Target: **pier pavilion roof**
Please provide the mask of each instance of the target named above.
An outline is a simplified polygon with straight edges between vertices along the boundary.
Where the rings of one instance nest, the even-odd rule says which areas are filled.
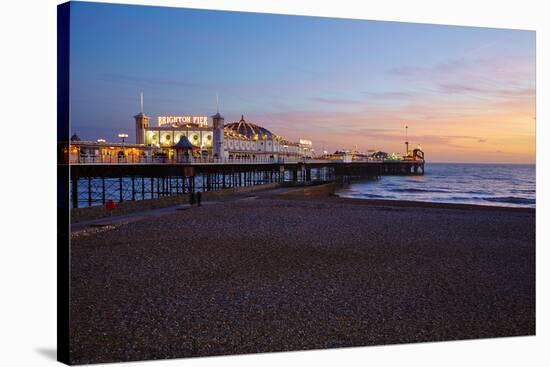
[[[177,144],[174,145],[174,148],[178,150],[191,150],[199,148],[195,146],[188,140],[188,139],[186,136],[182,136]]]
[[[252,123],[246,121],[242,115],[241,120],[237,122],[230,123],[225,125],[223,129],[246,137],[253,140],[272,140],[276,138],[275,134],[265,128]]]
[[[239,134],[233,130],[224,128],[224,136],[227,138],[229,138],[241,140],[250,140],[247,136]]]

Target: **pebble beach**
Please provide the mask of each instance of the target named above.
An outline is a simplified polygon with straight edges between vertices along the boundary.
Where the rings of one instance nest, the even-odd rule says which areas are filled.
[[[164,215],[76,235],[71,239],[71,360],[77,364],[327,348],[531,335],[535,335],[535,210],[465,206],[373,202],[335,198],[314,198],[252,197],[246,199],[170,212]]]

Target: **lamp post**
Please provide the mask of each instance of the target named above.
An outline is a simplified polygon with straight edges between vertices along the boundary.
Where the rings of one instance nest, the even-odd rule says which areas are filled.
[[[122,146],[123,144],[122,150],[122,157],[120,157],[120,154],[121,152],[117,153],[119,154],[118,158],[120,162],[121,158],[123,159],[126,159],[126,154],[124,146],[125,140],[127,137],[128,139],[128,134],[126,133],[120,133],[119,132],[118,137],[122,139]]]
[[[405,143],[406,147],[406,152],[405,156],[408,156],[409,154],[409,149],[408,132],[408,126],[405,126],[406,139]]]
[[[120,133],[119,132],[118,137],[122,139],[122,143],[124,144],[125,143],[125,139],[128,138],[128,134],[124,133]]]

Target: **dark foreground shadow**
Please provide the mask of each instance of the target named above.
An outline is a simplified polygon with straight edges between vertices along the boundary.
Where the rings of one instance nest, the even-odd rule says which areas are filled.
[[[36,350],[37,353],[47,358],[47,359],[56,360],[57,360],[57,349],[55,348],[40,348]]]

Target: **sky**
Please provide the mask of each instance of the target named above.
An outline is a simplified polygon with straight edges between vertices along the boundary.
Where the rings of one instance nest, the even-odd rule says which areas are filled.
[[[535,163],[535,69],[536,63],[535,32],[530,31],[294,16],[76,2],[71,6],[71,130],[85,140],[105,139],[116,142],[119,132],[129,133],[129,141],[135,141],[134,115],[139,112],[139,94],[144,92],[144,111],[155,125],[158,115],[211,115],[216,113],[216,93],[219,97],[219,109],[227,124],[242,117],[290,140],[311,139],[317,152],[349,148],[404,153],[405,125],[411,147],[421,146],[430,162],[514,163]]]

